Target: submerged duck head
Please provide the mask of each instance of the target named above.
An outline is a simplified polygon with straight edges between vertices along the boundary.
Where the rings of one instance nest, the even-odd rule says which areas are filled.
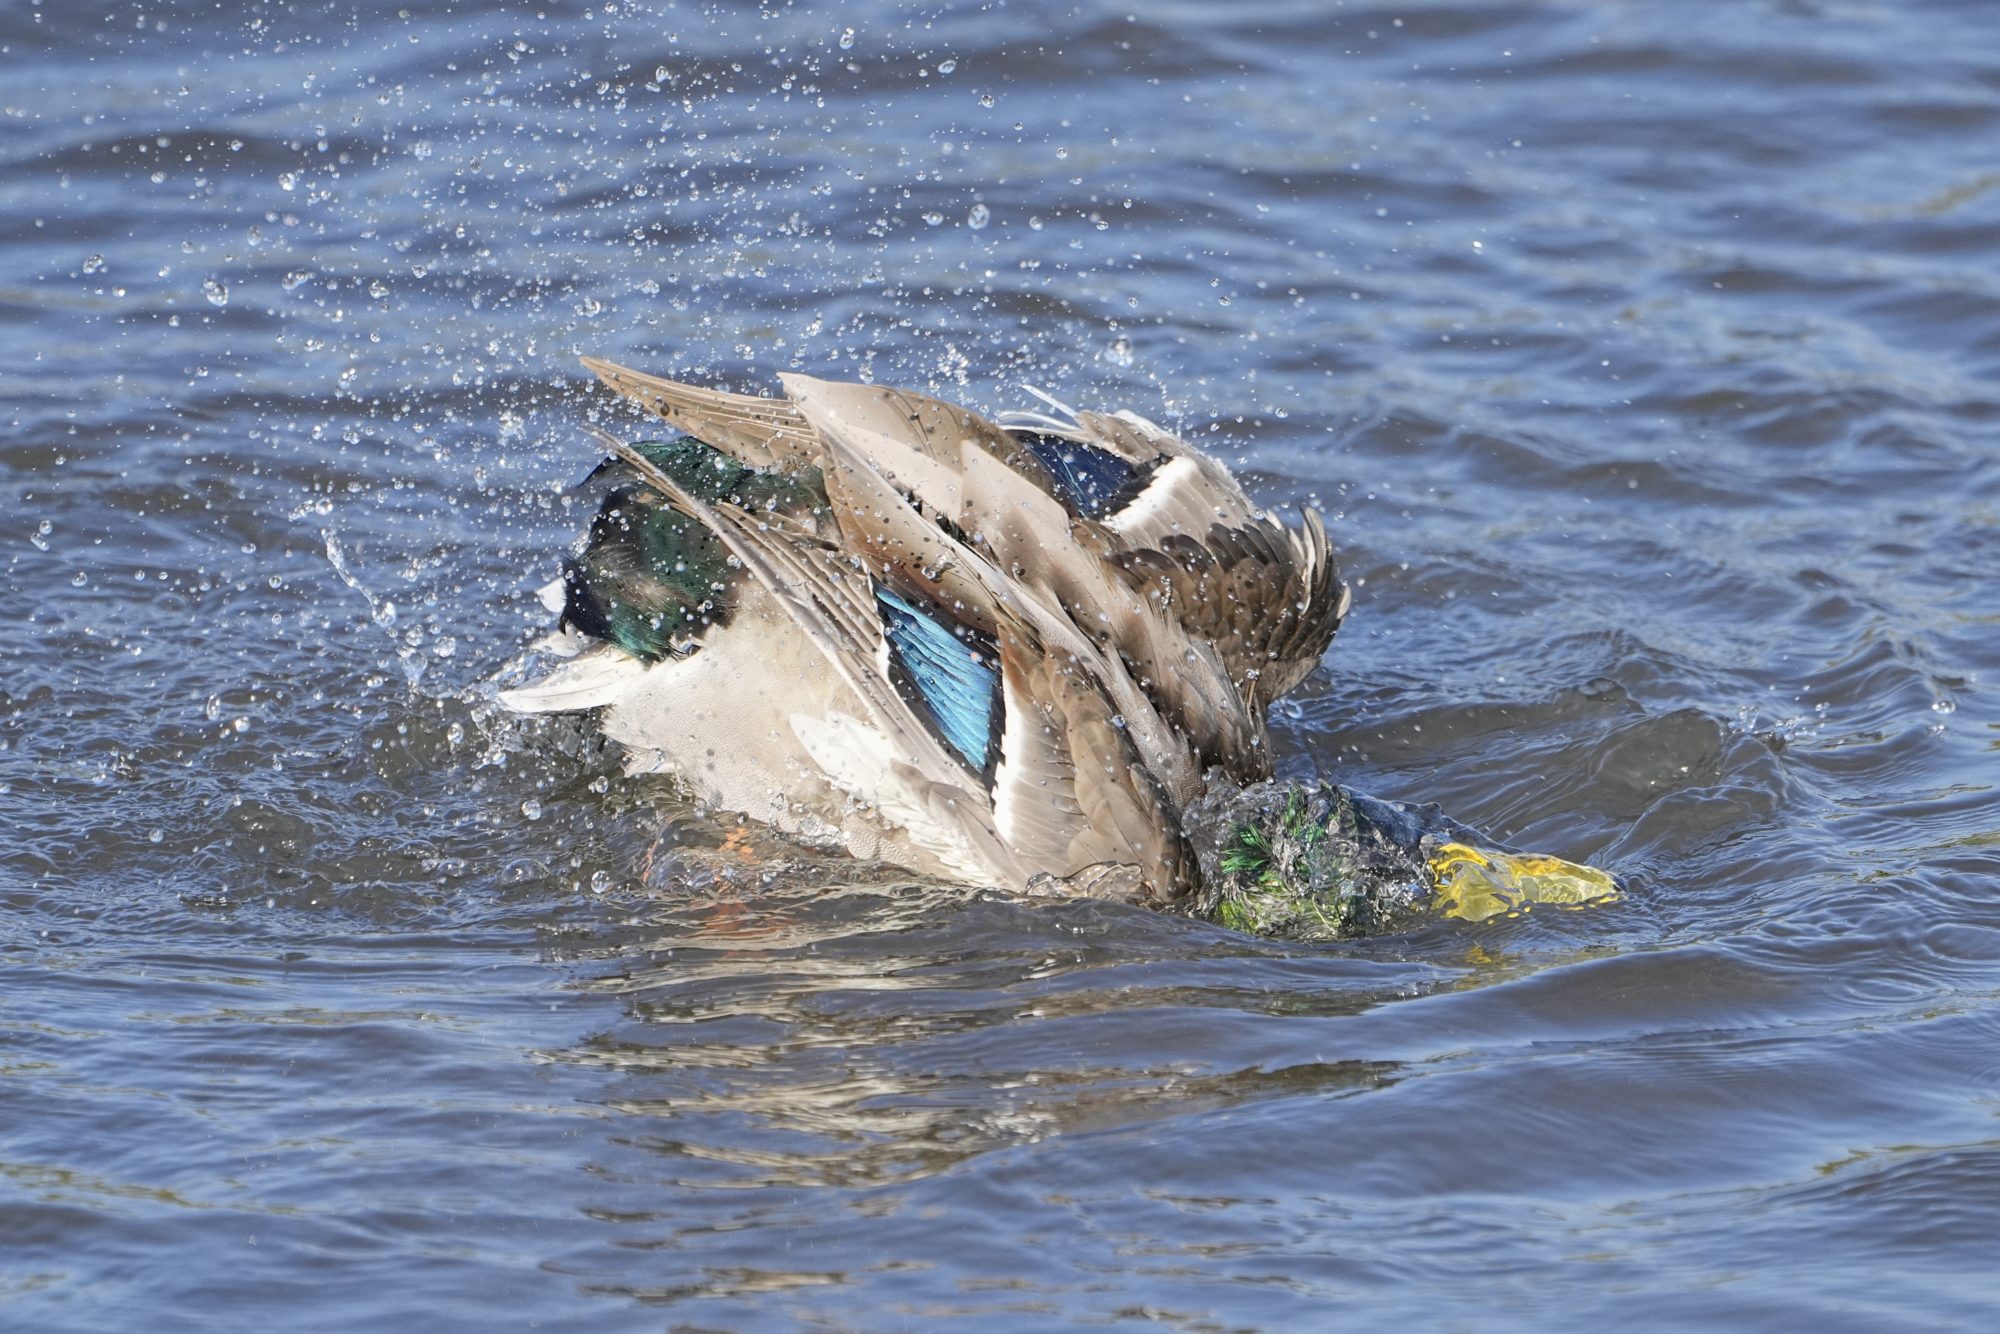
[[[1351,938],[1409,929],[1431,918],[1482,920],[1542,904],[1571,906],[1606,901],[1618,893],[1617,880],[1603,870],[1550,856],[1515,853],[1448,817],[1434,804],[1415,805],[1381,799],[1336,784],[1269,781],[1240,788],[1215,775],[1208,791],[1189,807],[1182,820],[1200,860],[1203,887],[1196,912],[1232,929],[1275,938],[1314,941]]]

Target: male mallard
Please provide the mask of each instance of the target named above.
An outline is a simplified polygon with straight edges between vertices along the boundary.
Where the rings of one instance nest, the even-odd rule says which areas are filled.
[[[918,393],[784,375],[782,400],[716,392],[585,359],[608,385],[684,433],[667,443],[603,440],[613,455],[591,475],[610,488],[586,538],[547,599],[562,615],[555,646],[570,658],[541,682],[499,696],[521,712],[601,709],[602,731],[628,748],[628,772],[673,771],[707,804],[926,873],[983,884],[1108,895],[1192,911],[1266,933],[1327,938],[1396,924],[1413,908],[1480,916],[1533,900],[1585,901],[1614,887],[1595,869],[1483,847],[1440,815],[1324,786],[1288,790],[1273,782],[1264,711],[1316,667],[1351,604],[1317,513],[1291,529],[1256,508],[1224,466],[1132,412],[1012,413],[999,423]]]

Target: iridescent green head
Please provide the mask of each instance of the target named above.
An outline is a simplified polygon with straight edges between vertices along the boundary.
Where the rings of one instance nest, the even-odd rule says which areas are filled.
[[[1429,806],[1416,806],[1376,799],[1336,785],[1266,782],[1244,789],[1213,791],[1189,808],[1186,822],[1200,852],[1204,884],[1199,914],[1233,929],[1283,939],[1325,941],[1403,930],[1435,916],[1474,920],[1523,910],[1536,903],[1581,904],[1613,897],[1618,883],[1604,871],[1551,857],[1523,855],[1496,846]]]

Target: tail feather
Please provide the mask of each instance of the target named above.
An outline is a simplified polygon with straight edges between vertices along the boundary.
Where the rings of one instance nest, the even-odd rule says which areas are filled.
[[[601,642],[557,667],[549,675],[527,687],[497,692],[500,703],[521,713],[553,713],[582,711],[615,703],[647,673],[647,665],[613,645]]]

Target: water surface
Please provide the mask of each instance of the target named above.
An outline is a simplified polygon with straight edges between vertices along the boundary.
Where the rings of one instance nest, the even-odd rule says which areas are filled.
[[[2000,26],[1984,3],[1776,0],[1084,5],[214,4],[87,1],[0,7],[0,625],[0,1322],[25,1328],[1312,1328],[1332,1319],[1438,1328],[1984,1328],[2000,1310],[2000,800],[1995,793],[2000,391]],[[1276,718],[1285,771],[1430,801],[1507,839],[1616,868],[1634,887],[1621,904],[1308,950],[1107,905],[1027,903],[766,847],[748,864],[664,783],[630,785],[582,727],[501,716],[485,686],[546,620],[531,594],[586,517],[563,494],[590,462],[584,425],[635,426],[583,380],[578,352],[747,388],[788,369],[923,387],[989,409],[1029,405],[1027,381],[1083,406],[1135,406],[1233,460],[1265,501],[1325,509],[1358,603],[1326,666]]]

